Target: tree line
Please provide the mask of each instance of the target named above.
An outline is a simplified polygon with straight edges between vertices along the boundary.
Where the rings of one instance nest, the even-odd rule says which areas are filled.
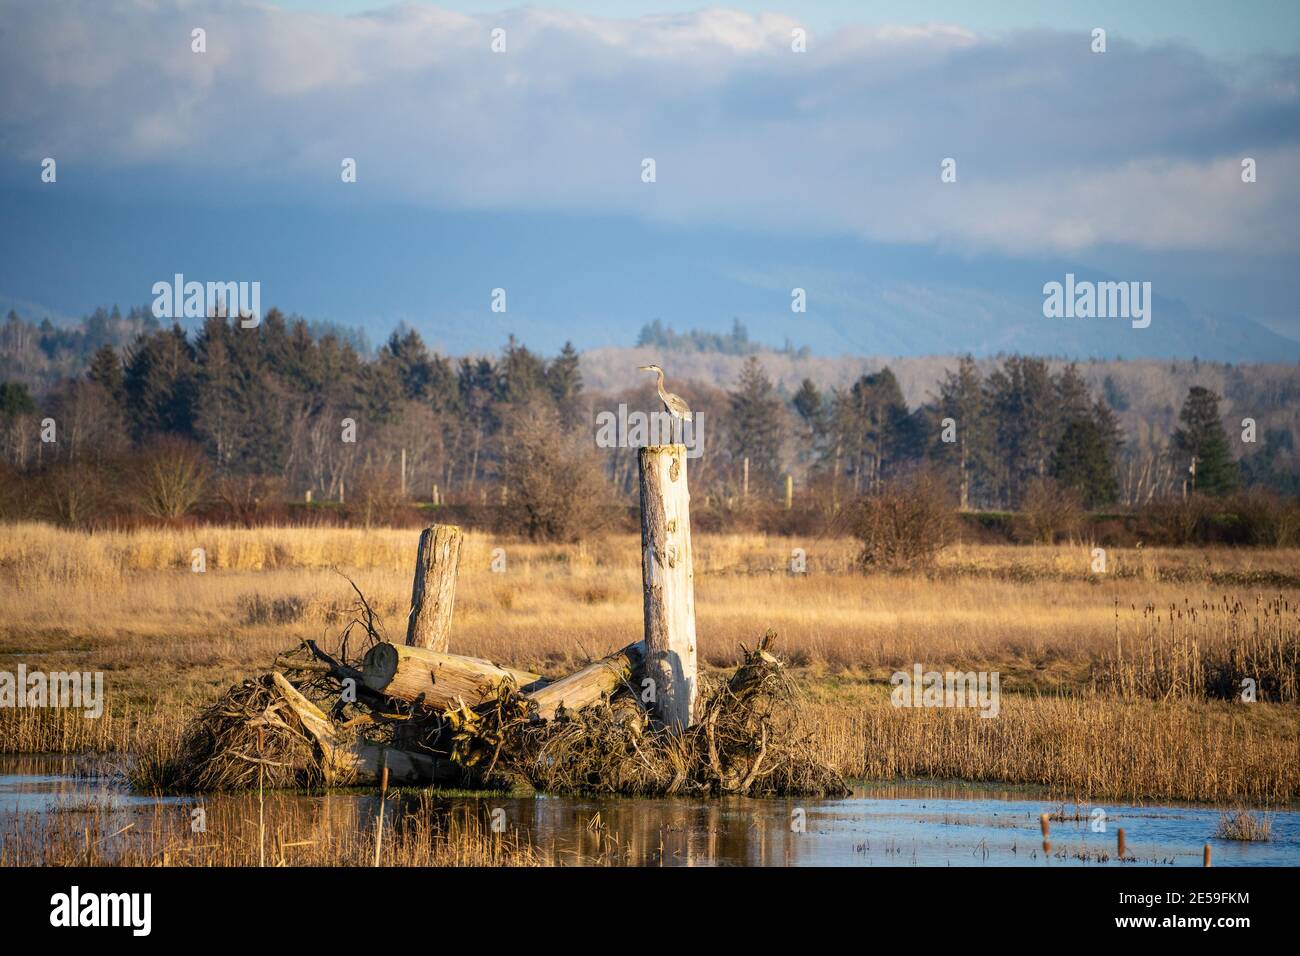
[[[150,315],[100,312],[78,332],[57,332],[88,355],[42,391],[13,380],[0,383],[0,457],[17,474],[40,475],[54,517],[79,521],[146,476],[194,476],[191,484],[223,489],[228,497],[259,495],[295,500],[407,500],[528,505],[529,490],[552,481],[555,495],[618,503],[632,500],[636,485],[635,449],[594,447],[594,416],[621,404],[646,411],[659,408],[652,378],[629,367],[626,386],[599,394],[584,388],[579,356],[570,343],[549,358],[510,338],[498,354],[454,358],[429,350],[416,330],[399,328],[373,354],[353,337],[272,310],[250,330],[222,317],[211,317],[196,331],[161,327]],[[909,408],[890,368],[862,375],[846,387],[824,389],[808,378],[790,395],[776,388],[756,354],[749,354],[735,382],[669,382],[697,411],[704,454],[690,465],[694,493],[722,509],[783,498],[788,475],[801,503],[835,508],[921,469],[942,479],[962,509],[1018,509],[1046,487],[1068,492],[1088,509],[1105,509],[1120,498],[1123,434],[1107,394],[1093,395],[1073,364],[1053,372],[1044,359],[1013,355],[985,374],[969,356],[948,370],[926,401]],[[1213,391],[1191,386],[1150,496],[1222,495],[1259,478],[1238,464]],[[550,504],[524,517],[530,534],[573,519]],[[41,331],[12,318],[2,327],[9,340]],[[149,503],[149,513],[185,510],[183,493],[178,504]],[[543,478],[544,466],[569,471],[568,479]],[[747,349],[742,327],[735,328],[730,342]],[[8,509],[35,506],[25,495]],[[671,353],[662,360],[671,377]]]

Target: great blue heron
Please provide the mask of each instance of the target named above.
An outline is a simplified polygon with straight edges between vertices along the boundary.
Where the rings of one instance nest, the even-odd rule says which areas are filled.
[[[688,421],[692,421],[692,413],[686,402],[678,395],[666,391],[664,384],[664,372],[658,365],[645,365],[638,368],[642,370],[655,372],[657,376],[657,385],[658,393],[666,409],[670,415]]]

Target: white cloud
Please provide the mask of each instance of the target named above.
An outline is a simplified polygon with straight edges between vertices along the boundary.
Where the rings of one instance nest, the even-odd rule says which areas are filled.
[[[21,163],[57,154],[62,167],[168,170],[180,182],[232,181],[251,194],[311,198],[336,183],[339,159],[356,156],[367,199],[450,207],[628,213],[689,224],[695,222],[1014,252],[1073,251],[1107,243],[1157,250],[1296,250],[1300,189],[1300,105],[1292,64],[1265,64],[1247,78],[1183,49],[1140,49],[1112,36],[1108,54],[1090,54],[1086,36],[1034,32],[991,40],[950,25],[849,28],[809,39],[808,53],[791,53],[792,17],[721,10],[617,20],[536,8],[475,17],[413,4],[352,17],[296,13],[242,0],[76,0],[55,6],[0,0],[0,151]],[[939,162],[948,155],[958,159],[958,184],[940,184]],[[188,35],[196,25],[208,31],[208,54],[191,54]],[[1259,183],[1240,183],[1242,155],[1259,159]],[[639,162],[649,155],[658,163],[658,183],[642,184]],[[490,53],[490,30],[507,29],[509,53]]]

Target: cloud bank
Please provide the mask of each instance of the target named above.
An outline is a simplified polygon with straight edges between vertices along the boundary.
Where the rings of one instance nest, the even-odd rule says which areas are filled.
[[[1017,255],[1123,246],[1142,250],[1293,254],[1300,242],[1300,61],[1294,58],[1231,67],[1177,46],[1142,48],[1111,35],[1106,53],[1092,53],[1088,34],[1033,32],[987,39],[953,25],[856,27],[808,37],[806,53],[791,52],[795,18],[715,10],[617,21],[537,8],[475,17],[414,4],[351,17],[292,12],[244,0],[0,0],[0,153],[7,177],[36,176],[43,156],[58,159],[61,184],[93,176],[97,189],[181,188],[253,198],[415,204],[432,208],[629,214],[655,221],[908,243]],[[338,176],[345,156],[357,160],[358,183],[345,187]],[[1241,160],[1249,155],[1259,164],[1256,184],[1241,182]],[[955,158],[957,183],[940,183],[940,163]],[[207,53],[191,52],[193,28],[206,30]],[[640,180],[645,157],[656,161],[657,183]],[[505,29],[506,53],[490,49],[496,28]]]

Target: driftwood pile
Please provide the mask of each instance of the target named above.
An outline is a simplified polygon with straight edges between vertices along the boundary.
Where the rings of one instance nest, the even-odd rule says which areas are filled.
[[[680,733],[659,724],[643,699],[644,646],[638,641],[557,681],[471,657],[380,641],[367,619],[369,646],[357,660],[328,654],[309,641],[277,658],[272,672],[236,685],[187,725],[166,778],[172,789],[193,790],[370,785],[386,767],[393,784],[515,789],[527,787],[554,793],[828,795],[846,792],[842,776],[812,758],[795,691],[781,661],[770,651],[773,635],[766,635],[728,680],[703,678],[699,721]]]
[[[840,774],[815,759],[792,682],[773,651],[770,631],[727,680],[697,674],[684,455],[681,445],[641,449],[646,637],[557,680],[447,651],[462,533],[455,526],[432,526],[421,534],[405,644],[385,641],[363,594],[332,656],[309,641],[277,658],[271,673],[237,684],[185,728],[176,754],[148,777],[157,786],[179,790],[369,784],[386,773],[394,783],[622,794],[837,794],[847,791]]]

